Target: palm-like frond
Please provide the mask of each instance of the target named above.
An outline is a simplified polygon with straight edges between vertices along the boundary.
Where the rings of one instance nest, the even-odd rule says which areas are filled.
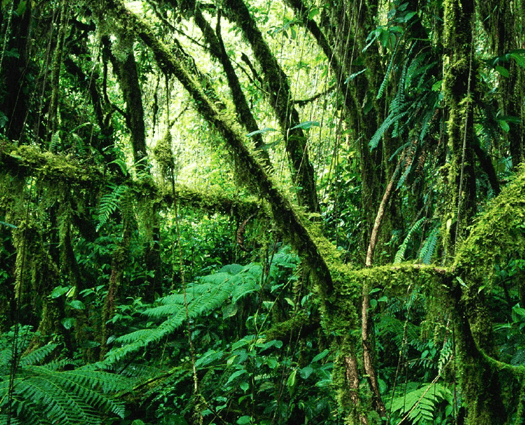
[[[110,397],[109,393],[131,388],[131,381],[118,375],[98,370],[94,366],[82,367],[71,370],[63,370],[64,367],[74,365],[70,360],[54,360],[46,363],[46,359],[57,348],[57,344],[49,344],[20,357],[16,375],[12,381],[13,390],[11,400],[8,395],[11,381],[11,361],[0,363],[0,424],[7,423],[10,416],[11,424],[96,424],[100,424],[105,416],[113,416],[124,417],[124,407]]]
[[[408,419],[415,424],[430,424],[435,423],[436,409],[438,404],[444,401],[448,401],[451,397],[451,391],[446,387],[438,383],[428,384],[414,388],[417,383],[409,383],[407,391],[392,400],[391,407],[392,412],[399,412],[403,417],[408,414]]]
[[[240,299],[248,294],[258,290],[262,271],[262,267],[253,263],[243,267],[226,266],[214,274],[206,276],[187,286],[186,291],[186,299],[189,317],[194,318],[207,314],[223,306],[228,302],[234,304]],[[186,310],[183,292],[179,292],[159,299],[158,306],[146,310],[142,313],[152,318],[168,318],[156,328],[142,329],[119,337],[115,342],[122,344],[121,347],[111,350],[108,354],[106,362],[111,364],[118,361],[128,355],[159,341],[179,328],[186,321]]]

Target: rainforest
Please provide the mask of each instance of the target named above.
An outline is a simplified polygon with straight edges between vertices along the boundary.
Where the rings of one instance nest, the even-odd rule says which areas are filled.
[[[488,425],[525,424],[525,0],[1,0],[0,13],[0,424],[88,425],[280,425],[407,424]]]

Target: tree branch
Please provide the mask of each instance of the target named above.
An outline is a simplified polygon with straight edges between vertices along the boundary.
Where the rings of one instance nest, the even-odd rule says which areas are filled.
[[[227,144],[230,152],[239,165],[237,172],[241,174],[240,179],[249,187],[258,191],[268,202],[271,213],[280,230],[296,251],[304,255],[314,279],[322,293],[328,294],[333,292],[333,283],[327,263],[320,251],[319,240],[328,249],[333,249],[332,245],[321,236],[312,236],[315,232],[306,226],[307,219],[275,185],[266,173],[264,167],[247,148],[244,143],[244,136],[241,128],[219,112],[216,107],[204,93],[188,70],[185,58],[175,56],[157,38],[153,33],[150,27],[129,11],[120,0],[108,0],[101,3],[105,12],[111,14],[114,19],[121,21],[123,28],[135,32],[152,51],[160,68],[166,72],[172,74],[178,79],[195,101],[195,105],[200,114],[220,133]],[[174,53],[179,53],[177,48]]]

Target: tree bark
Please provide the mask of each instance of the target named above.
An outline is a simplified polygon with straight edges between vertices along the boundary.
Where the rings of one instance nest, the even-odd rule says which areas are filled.
[[[302,128],[297,127],[300,123],[299,115],[292,102],[293,97],[287,76],[281,68],[256,25],[248,9],[242,0],[226,0],[224,4],[226,8],[226,15],[234,20],[242,29],[245,36],[250,44],[263,72],[263,78],[270,94],[271,103],[281,127],[285,141],[286,150],[291,161],[293,181],[298,188],[298,201],[299,205],[306,207],[309,212],[318,212],[319,208],[313,167],[310,162],[307,144],[307,137]]]

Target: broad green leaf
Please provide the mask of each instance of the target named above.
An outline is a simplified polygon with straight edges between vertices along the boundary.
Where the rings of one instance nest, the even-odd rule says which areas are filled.
[[[314,369],[310,366],[306,366],[300,370],[300,374],[301,378],[306,379],[314,372]]]
[[[403,19],[399,22],[408,22],[411,18],[417,14],[417,12],[413,11],[408,13],[402,18]]]
[[[508,123],[504,120],[498,120],[498,123],[500,127],[501,127],[504,132],[508,133],[510,131],[510,127]]]
[[[508,78],[509,76],[509,71],[505,68],[501,66],[496,66],[495,68],[497,72],[499,72],[503,77]]]
[[[223,351],[208,350],[206,353],[195,362],[196,367],[199,367],[206,366],[222,358],[224,354]]]
[[[512,310],[513,321],[518,321],[518,317],[523,318],[521,319],[522,321],[524,317],[525,319],[525,308],[520,307],[517,305],[513,307]]]
[[[329,351],[330,350],[326,349],[325,350],[317,355],[312,359],[311,363],[314,363],[319,361],[326,357],[329,353]]]
[[[19,2],[16,12],[16,14],[19,16],[23,15],[26,9],[26,3],[28,3],[24,0]]]
[[[432,90],[437,92],[441,91],[442,85],[442,80],[437,80],[432,86]]]
[[[269,348],[274,347],[278,348],[279,349],[282,347],[283,343],[281,340],[272,340],[267,342],[262,345],[260,351],[263,351]]]
[[[80,310],[84,310],[85,308],[85,306],[83,302],[79,300],[72,300],[69,304],[70,307],[74,309]]]
[[[273,358],[268,358],[266,361],[266,363],[272,370],[278,367],[279,366],[279,362],[277,362],[277,360]]]
[[[305,129],[305,130],[309,129],[313,126],[317,126],[318,127],[320,126],[319,122],[315,121],[305,121],[291,128],[290,130],[299,129],[297,128]]]
[[[246,133],[246,137],[251,137],[255,135],[269,132],[276,131],[278,130],[271,128],[263,128],[263,129],[251,132],[247,134]]]
[[[286,297],[285,300],[292,308],[295,308],[295,304],[294,304],[293,300],[292,300],[288,297]]]
[[[466,287],[468,286],[466,284],[461,277],[457,276],[456,279],[460,284],[461,286]]]
[[[244,415],[246,416],[242,416],[237,420],[237,424],[242,425],[250,424],[252,420],[251,416],[248,416]]]
[[[313,19],[316,15],[317,16],[320,12],[319,8],[315,7],[309,12],[308,17],[309,20]]]
[[[511,52],[510,57],[514,59],[518,65],[524,68],[525,68],[525,57],[517,53],[512,53]]]
[[[58,298],[68,292],[70,288],[69,287],[57,286],[59,287],[55,287],[50,295],[50,298],[53,299]]]
[[[237,349],[245,346],[249,344],[251,342],[244,338],[240,340],[235,342],[232,346],[232,351],[237,350]]]
[[[76,321],[76,319],[72,317],[68,317],[70,318],[64,318],[61,322],[65,329],[69,330],[70,329],[75,325]]]
[[[235,372],[231,375],[226,383],[227,386],[230,383],[235,379],[240,376],[247,373],[248,372],[244,369],[242,369]]]
[[[380,36],[380,42],[383,48],[387,48],[390,38],[391,33],[387,30],[383,30]]]
[[[294,393],[293,392],[297,383],[296,374],[297,376],[297,369],[294,369],[290,374],[287,380],[287,386],[290,393]]]

